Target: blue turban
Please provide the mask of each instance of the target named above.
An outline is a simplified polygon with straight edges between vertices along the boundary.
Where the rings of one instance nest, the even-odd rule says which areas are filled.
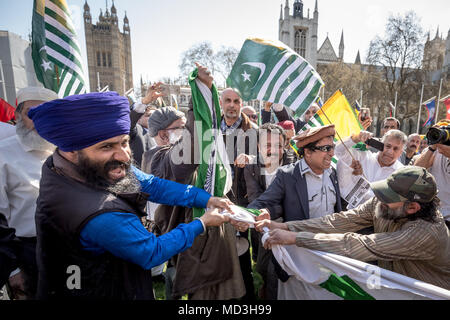
[[[60,99],[44,103],[36,107],[30,109],[28,113],[29,118],[33,121],[38,134],[46,140],[57,146],[61,150],[67,152],[80,150],[91,146],[102,141],[121,135],[129,134],[130,130],[130,111],[129,102],[127,98],[121,96],[115,92],[108,92],[106,93],[91,93],[80,95],[75,95]]]

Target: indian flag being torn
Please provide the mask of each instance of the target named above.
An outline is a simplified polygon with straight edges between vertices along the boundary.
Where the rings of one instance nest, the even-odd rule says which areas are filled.
[[[305,299],[324,300],[414,300],[421,299],[446,300],[450,299],[450,291],[370,264],[335,254],[301,248],[294,245],[287,246],[273,245],[272,251],[275,258],[288,275],[293,276],[303,283],[302,293],[296,292],[297,297],[300,293]],[[264,234],[262,242],[268,235]]]

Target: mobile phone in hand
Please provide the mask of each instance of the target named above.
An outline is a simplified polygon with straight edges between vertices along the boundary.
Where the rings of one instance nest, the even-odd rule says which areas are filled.
[[[384,152],[384,143],[381,142],[375,139],[371,138],[366,141],[365,144],[374,148],[382,152],[383,150]]]
[[[370,109],[366,108],[361,108],[360,112],[360,116],[361,122],[363,122],[369,118],[370,116]]]

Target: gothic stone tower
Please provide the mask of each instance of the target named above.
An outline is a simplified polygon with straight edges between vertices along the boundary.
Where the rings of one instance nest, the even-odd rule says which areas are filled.
[[[293,7],[293,15],[290,14],[289,0],[287,0],[284,9],[284,18],[283,15],[283,6],[281,9],[279,24],[279,40],[286,44],[304,58],[316,69],[317,63],[317,59],[318,9],[317,0],[315,3],[315,9],[313,14],[313,18],[309,18],[309,9],[307,17],[304,16],[302,0],[295,0]]]
[[[123,22],[123,33],[119,29],[117,11],[113,2],[110,13],[107,4],[105,15],[100,10],[100,15],[97,23],[93,25],[89,6],[86,1],[84,7],[84,21],[88,63],[90,86],[91,93],[99,90],[99,84],[101,88],[108,86],[110,91],[115,91],[122,95],[128,90],[133,87],[132,60],[129,22],[126,13]]]
[[[422,63],[425,70],[429,71],[442,70],[444,63],[444,58],[446,49],[446,45],[445,40],[440,37],[439,30],[439,26],[437,29],[436,35],[434,39],[430,41],[430,33],[428,33],[428,38],[425,44],[423,61]]]

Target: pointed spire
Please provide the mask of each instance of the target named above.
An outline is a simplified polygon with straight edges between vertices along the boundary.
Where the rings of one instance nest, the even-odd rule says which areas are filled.
[[[286,0],[286,2],[284,10],[284,19],[289,19],[290,14],[289,1],[290,0]]]
[[[425,42],[429,42],[430,40],[430,31],[428,31],[427,37],[427,41]]]
[[[314,12],[318,12],[318,0],[316,0],[315,3],[315,7]]]
[[[344,47],[344,36],[343,29],[341,33],[340,45],[338,46],[342,47],[340,46]]]
[[[344,37],[343,30],[342,30],[340,43],[339,46],[339,58],[342,62],[343,61],[344,53]]]
[[[283,20],[283,6],[281,3],[280,16],[280,20]]]
[[[357,56],[355,60],[355,64],[359,64],[360,65],[361,64],[360,51],[358,50]]]
[[[435,39],[440,38],[439,33],[439,25],[438,25],[436,34]]]

